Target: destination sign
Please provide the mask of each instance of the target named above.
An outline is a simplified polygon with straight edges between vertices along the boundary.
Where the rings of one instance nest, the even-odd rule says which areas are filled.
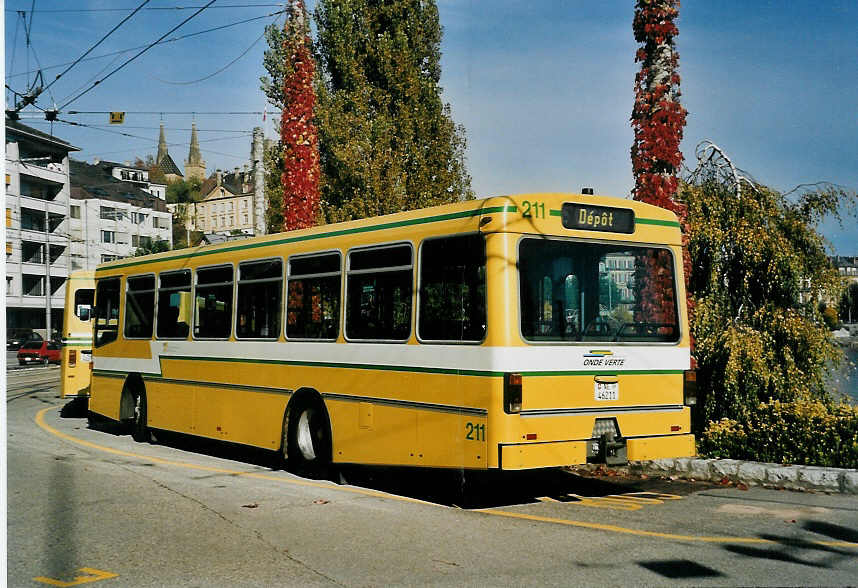
[[[635,220],[634,211],[630,209],[617,208],[601,206],[594,206],[576,203],[564,203],[562,209],[562,223],[565,228],[570,229],[625,233],[633,234],[635,227]]]

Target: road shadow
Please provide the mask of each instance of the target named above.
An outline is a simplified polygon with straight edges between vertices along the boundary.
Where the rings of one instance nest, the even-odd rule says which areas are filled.
[[[564,502],[579,500],[583,497],[599,497],[636,492],[684,495],[718,486],[710,483],[622,476],[608,469],[596,474],[578,474],[562,468],[501,472],[492,470],[478,471],[450,468],[387,467],[337,464],[331,467],[322,478],[340,484],[346,484],[447,506],[470,509],[492,508],[537,502],[546,499]],[[153,430],[153,442],[171,448],[276,470],[289,469],[279,452],[165,431]],[[128,435],[128,426],[89,413],[89,429],[116,435]],[[79,403],[72,401],[60,413],[69,418],[86,412]]]
[[[758,538],[770,542],[764,547],[759,547],[747,545],[727,545],[723,548],[731,554],[760,559],[797,564],[815,568],[831,568],[840,561],[854,558],[855,553],[853,549],[827,545],[819,541],[795,537],[787,537],[768,534],[759,534]],[[834,524],[817,521],[808,521],[802,524],[803,529],[824,535],[827,539],[834,538],[838,540],[855,542],[855,531]]]
[[[802,524],[803,528],[814,533],[820,534],[835,540],[842,541],[846,541],[858,544],[858,530],[853,529],[834,524],[821,521],[814,521],[806,521]]]
[[[88,408],[88,398],[84,397],[78,397],[72,399],[60,408],[60,414],[59,412],[61,418],[83,418],[87,416]]]

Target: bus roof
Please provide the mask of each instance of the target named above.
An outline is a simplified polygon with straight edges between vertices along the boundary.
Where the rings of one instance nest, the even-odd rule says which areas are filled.
[[[194,259],[241,250],[250,250],[305,241],[314,241],[393,229],[412,229],[419,226],[426,228],[438,223],[437,232],[461,232],[465,231],[529,233],[624,241],[664,243],[674,245],[681,244],[680,225],[675,214],[668,210],[628,199],[568,193],[535,193],[529,194],[496,196],[479,200],[470,200],[427,208],[279,233],[216,244],[206,245],[131,258],[126,258],[100,264],[96,271],[110,273],[118,269],[174,260],[183,260],[190,262]],[[613,232],[609,230],[573,229],[564,226],[563,207],[572,204],[578,205],[576,215],[583,205],[597,214],[616,209],[630,210],[634,213],[633,231],[624,233]]]

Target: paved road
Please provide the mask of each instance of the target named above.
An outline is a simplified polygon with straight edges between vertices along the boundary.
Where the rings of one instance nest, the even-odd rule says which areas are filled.
[[[155,444],[139,444],[110,428],[89,428],[81,412],[56,398],[57,367],[10,373],[7,384],[8,436],[8,585],[33,586],[94,580],[91,586],[432,585],[806,585],[854,585],[858,576],[858,502],[854,497],[726,488],[656,480],[590,480],[557,471],[465,480],[456,472],[350,468],[343,473],[348,484],[303,479],[269,467],[270,455],[168,437]]]

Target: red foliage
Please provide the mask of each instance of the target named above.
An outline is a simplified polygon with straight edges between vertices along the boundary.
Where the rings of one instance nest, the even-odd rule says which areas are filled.
[[[683,158],[679,146],[682,139],[687,113],[679,102],[678,54],[675,49],[674,38],[679,32],[673,20],[678,16],[679,0],[637,0],[633,28],[636,41],[644,45],[636,51],[636,61],[641,63],[641,68],[635,78],[635,99],[631,119],[635,137],[631,152],[635,186],[633,190],[634,199],[671,210],[678,216],[687,235],[687,214],[684,206],[674,200],[678,185],[677,173]],[[651,322],[669,322],[661,302],[667,289],[672,289],[669,274],[659,268],[659,264],[666,264],[670,261],[666,258],[639,264],[639,277],[644,283],[641,301],[638,310],[644,320]],[[691,268],[687,251],[684,247],[683,256],[686,284]]]
[[[295,30],[299,33],[291,36],[284,44],[286,53],[290,55],[292,73],[284,79],[284,108],[281,121],[281,142],[283,146],[284,170],[281,177],[283,190],[284,231],[315,226],[319,199],[319,181],[320,175],[318,133],[313,121],[315,101],[313,82],[315,64],[310,50],[311,42],[305,28],[299,25]],[[293,0],[292,19],[304,14],[303,0]]]

